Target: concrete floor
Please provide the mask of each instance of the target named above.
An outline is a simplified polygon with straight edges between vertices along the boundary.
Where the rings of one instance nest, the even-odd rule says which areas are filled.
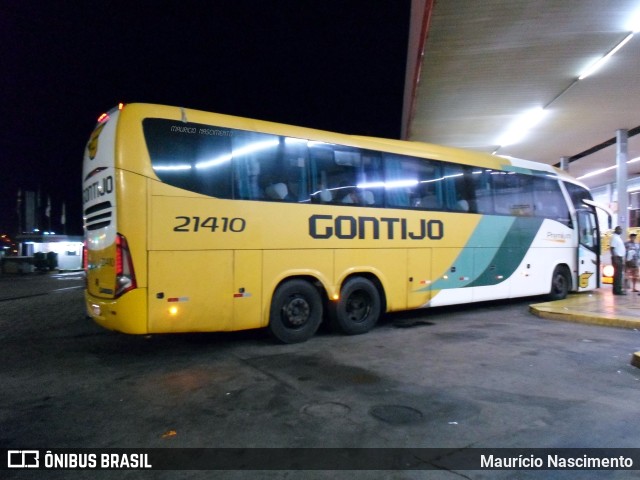
[[[640,443],[637,423],[640,370],[629,363],[634,352],[640,351],[640,332],[632,328],[615,328],[543,319],[530,313],[528,305],[541,303],[539,299],[485,303],[388,316],[369,334],[349,337],[323,331],[303,345],[275,345],[264,332],[134,337],[105,331],[84,317],[80,277],[48,277],[0,278],[0,384],[0,449],[99,448],[196,448],[281,449],[314,448],[321,455],[332,455],[332,449],[453,449],[462,454],[476,448],[636,448]],[[490,471],[463,470],[426,456],[427,470],[331,470],[141,471],[3,471],[2,478],[225,478],[310,479],[338,478],[393,479],[630,478],[630,471]]]

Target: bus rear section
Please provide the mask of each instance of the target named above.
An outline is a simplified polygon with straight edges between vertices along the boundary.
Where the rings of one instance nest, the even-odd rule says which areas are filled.
[[[138,290],[138,282],[132,254],[127,237],[118,231],[118,206],[118,185],[122,183],[122,177],[131,174],[116,168],[115,164],[119,110],[115,109],[100,117],[98,124],[92,134],[85,150],[83,165],[83,214],[85,237],[84,267],[86,274],[86,284],[85,297],[87,313],[99,324],[106,328],[127,333],[146,333],[146,303],[145,294]],[[128,312],[126,321],[123,314],[118,312]],[[144,191],[144,183],[138,186]],[[144,193],[136,192],[144,198]],[[132,322],[132,318],[140,319]]]

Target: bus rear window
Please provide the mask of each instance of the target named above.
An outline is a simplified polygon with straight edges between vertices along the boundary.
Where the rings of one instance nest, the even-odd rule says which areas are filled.
[[[231,130],[224,128],[213,128],[198,124],[177,122],[169,120],[148,118],[143,121],[143,128],[147,146],[155,173],[165,183],[187,190],[223,198],[231,198]]]

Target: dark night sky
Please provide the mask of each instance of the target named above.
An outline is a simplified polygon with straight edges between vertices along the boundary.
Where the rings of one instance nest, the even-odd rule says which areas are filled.
[[[348,133],[398,138],[400,130],[410,0],[214,1],[165,1],[55,2],[22,0],[0,4],[0,232],[15,233],[17,228],[16,199],[18,189],[40,191],[44,204],[48,195],[52,203],[52,227],[58,231],[62,201],[66,202],[67,234],[81,234],[81,165],[83,149],[99,115],[122,101],[168,104]]]

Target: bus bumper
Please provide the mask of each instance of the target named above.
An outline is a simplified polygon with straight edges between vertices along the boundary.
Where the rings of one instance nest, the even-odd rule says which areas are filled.
[[[129,334],[146,334],[148,333],[146,288],[139,288],[128,292],[117,299],[106,299],[97,297],[90,295],[85,289],[85,306],[88,314],[96,323],[105,328],[111,330]]]

